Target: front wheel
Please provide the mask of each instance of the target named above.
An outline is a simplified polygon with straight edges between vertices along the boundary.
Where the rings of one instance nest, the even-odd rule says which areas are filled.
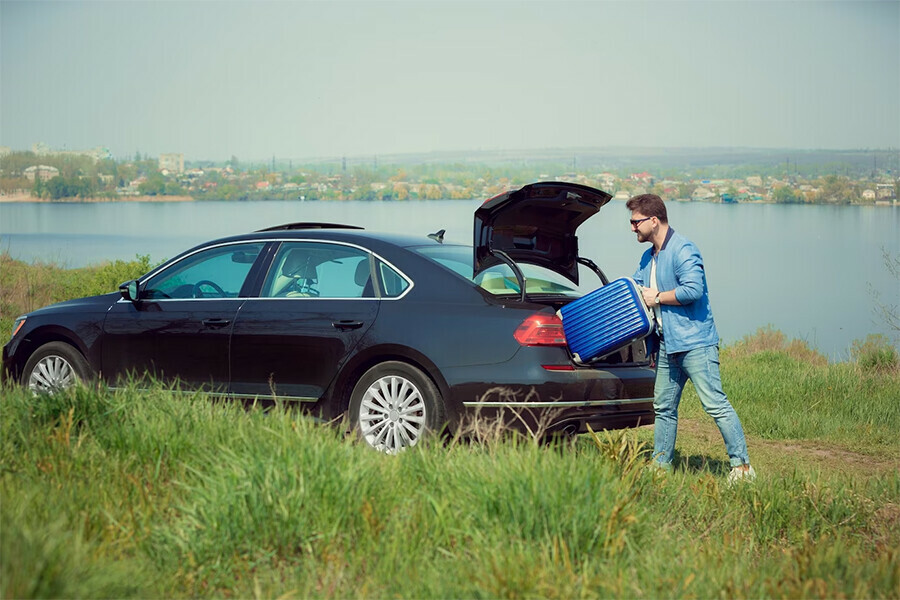
[[[78,383],[86,381],[90,376],[90,368],[87,362],[78,350],[65,342],[50,342],[39,347],[29,358],[24,368],[22,382],[33,392],[39,394],[51,394],[67,389]]]
[[[360,379],[351,393],[350,418],[354,430],[370,447],[388,454],[395,454],[415,445],[431,433],[440,429],[444,423],[444,408],[441,394],[430,378],[417,368],[402,362],[390,361],[373,366]]]

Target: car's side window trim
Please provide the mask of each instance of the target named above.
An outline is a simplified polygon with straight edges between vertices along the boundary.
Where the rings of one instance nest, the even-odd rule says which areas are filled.
[[[255,299],[260,300],[283,301],[337,301],[348,300],[363,301],[398,300],[406,296],[415,285],[414,281],[392,263],[373,251],[357,244],[334,240],[326,240],[314,238],[280,238],[276,240],[271,239],[268,241],[279,242],[273,250],[271,261],[266,265],[265,273],[261,275],[260,287],[256,291]],[[367,254],[369,258],[370,274],[373,278],[373,284],[375,291],[375,297],[328,297],[324,298],[314,297],[294,297],[290,298],[268,297],[261,296],[263,282],[268,275],[268,271],[273,267],[275,257],[284,243],[316,243],[343,246],[359,250]],[[397,296],[385,297],[377,267],[378,261],[388,266],[409,284],[404,292]]]
[[[184,261],[202,252],[230,246],[247,246],[257,244],[264,244],[247,274],[238,295],[234,297],[214,298],[164,298],[142,299],[154,302],[215,301],[229,300],[234,301],[245,301],[248,297],[243,294],[248,286],[248,282],[253,281],[255,286],[257,275],[254,270],[259,268],[264,264],[269,247],[278,244],[271,244],[272,240],[258,239],[231,241],[198,248],[192,252],[186,253],[174,261],[168,261],[154,269],[138,280],[139,295],[143,290],[146,283],[165,270],[174,267]],[[120,298],[117,303],[131,301]]]
[[[174,262],[167,262],[154,269],[138,280],[139,288],[162,271],[200,252],[226,246],[259,243],[267,244],[260,252],[260,256],[252,268],[242,288],[240,297],[235,298],[227,298],[227,300],[245,300],[249,297],[260,300],[364,300],[369,301],[388,300],[392,301],[402,299],[414,288],[415,282],[400,269],[379,254],[357,244],[341,241],[312,238],[253,238],[243,240],[231,241],[203,247],[180,257]],[[262,286],[278,250],[284,242],[312,242],[338,245],[359,249],[369,255],[370,271],[374,277],[375,297],[369,298],[269,298],[260,296]],[[377,268],[373,265],[373,261],[380,261],[391,268],[410,285],[398,296],[385,297],[380,281]],[[155,299],[154,302],[183,301],[185,299]],[[223,300],[214,298],[198,298],[193,300]],[[248,296],[243,295],[245,289],[249,292]],[[248,283],[252,278],[253,284],[248,287]],[[117,302],[129,302],[120,298]],[[254,269],[260,270],[254,275]]]

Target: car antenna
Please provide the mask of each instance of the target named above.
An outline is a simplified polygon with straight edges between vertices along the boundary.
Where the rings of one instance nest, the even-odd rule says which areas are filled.
[[[443,243],[443,239],[446,229],[442,229],[434,233],[428,234],[428,238],[432,239],[440,243]]]

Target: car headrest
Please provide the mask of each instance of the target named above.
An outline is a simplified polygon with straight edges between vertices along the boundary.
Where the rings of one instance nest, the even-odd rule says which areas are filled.
[[[317,271],[315,266],[311,261],[311,257],[307,252],[302,249],[295,249],[290,251],[282,267],[282,275],[302,279],[317,279]]]
[[[359,262],[356,268],[355,275],[354,279],[356,284],[360,286],[365,286],[369,279],[370,273],[369,260],[365,259]]]

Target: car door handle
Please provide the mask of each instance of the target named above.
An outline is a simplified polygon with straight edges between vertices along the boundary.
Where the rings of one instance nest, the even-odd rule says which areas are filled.
[[[331,323],[335,328],[342,331],[357,329],[363,326],[364,323],[361,321],[347,320],[342,320]]]
[[[211,318],[202,320],[202,324],[206,327],[211,328],[219,328],[224,327],[230,324],[230,320],[218,318]]]

